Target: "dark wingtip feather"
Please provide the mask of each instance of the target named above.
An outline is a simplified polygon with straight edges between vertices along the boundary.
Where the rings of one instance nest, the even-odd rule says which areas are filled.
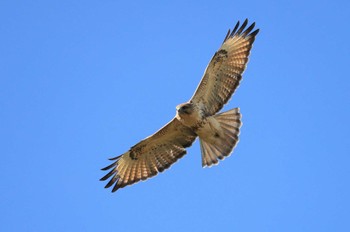
[[[229,29],[223,41],[223,43],[229,38],[230,34],[230,29]]]
[[[244,31],[242,35],[245,36],[249,34],[253,29],[255,26],[255,22],[253,23]]]
[[[256,30],[251,33],[255,26],[255,22],[253,22],[245,31],[245,28],[248,24],[248,19],[245,19],[242,25],[240,25],[240,21],[237,22],[234,28],[229,35],[226,35],[224,42],[229,38],[234,37],[235,35],[239,36],[248,37],[253,37],[257,35],[259,31],[259,29]]]
[[[109,165],[101,169],[103,171],[109,170],[111,168],[115,166],[116,166],[116,165],[118,161],[118,160]]]
[[[119,160],[120,159],[122,155],[117,156],[112,158],[107,159],[112,161],[115,160]]]
[[[241,34],[244,29],[248,23],[248,19],[246,19],[238,30],[236,34],[239,34],[237,35]]]
[[[131,185],[129,183],[125,183],[123,182],[119,183],[117,182],[113,188],[112,191],[112,193],[116,191],[121,188],[123,188],[128,185]]]
[[[107,174],[100,179],[100,181],[104,181],[108,179],[110,177],[115,173],[117,172],[117,169],[114,169],[112,170]]]
[[[119,178],[116,174],[106,185],[105,188],[109,188],[110,187],[119,180]]]
[[[232,31],[230,36],[233,36],[236,32],[240,24],[240,21],[238,21],[235,26],[233,30]]]
[[[260,29],[257,29],[251,33],[250,36],[254,37],[259,33]]]
[[[119,189],[120,188],[117,183],[113,188],[111,192],[113,193]]]

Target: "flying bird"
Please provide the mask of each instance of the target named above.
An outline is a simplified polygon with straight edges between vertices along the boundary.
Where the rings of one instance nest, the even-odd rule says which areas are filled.
[[[146,138],[130,148],[128,151],[121,155],[110,159],[113,163],[101,170],[110,170],[105,176],[99,179],[103,181],[110,179],[105,188],[113,186],[112,193],[124,187],[149,178],[154,176],[168,168],[179,159],[186,154],[186,148],[191,146],[197,137],[199,137],[202,160],[202,167],[209,167],[216,164],[221,160],[230,155],[239,140],[239,134],[242,123],[239,108],[235,108],[222,113],[218,113],[231,97],[237,88],[242,78],[242,74],[246,67],[252,46],[259,29],[254,30],[255,23],[251,24],[247,29],[248,20],[246,19],[241,26],[239,20],[232,31],[229,30],[221,46],[211,59],[197,88],[193,96],[187,103],[179,104],[176,108],[176,115],[171,121],[154,134]]]

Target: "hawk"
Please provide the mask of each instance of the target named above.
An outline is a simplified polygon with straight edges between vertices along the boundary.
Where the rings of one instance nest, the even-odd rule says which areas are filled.
[[[121,155],[110,159],[113,163],[101,170],[111,170],[99,180],[104,181],[111,178],[105,187],[106,188],[113,186],[112,193],[124,187],[149,178],[154,176],[168,168],[179,159],[186,154],[186,148],[192,145],[196,138],[199,137],[202,160],[202,167],[209,167],[216,164],[221,160],[230,155],[239,140],[239,134],[242,123],[239,108],[235,108],[222,113],[218,113],[231,97],[237,88],[239,84],[247,64],[249,55],[254,41],[259,29],[254,30],[255,23],[251,24],[247,29],[248,20],[246,19],[240,27],[239,20],[232,31],[229,30],[221,46],[211,59],[197,88],[193,96],[188,102],[181,104],[176,107],[176,116],[166,125],[154,134],[146,138],[130,148],[127,152]]]

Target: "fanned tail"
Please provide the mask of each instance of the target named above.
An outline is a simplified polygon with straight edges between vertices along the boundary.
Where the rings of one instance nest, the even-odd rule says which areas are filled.
[[[219,123],[219,128],[217,128],[217,131],[214,131],[211,137],[203,139],[204,138],[200,138],[200,144],[202,156],[202,167],[209,167],[218,163],[218,160],[222,160],[230,155],[237,144],[239,139],[240,128],[242,124],[241,119],[241,115],[238,107],[233,109],[213,116],[213,118]]]

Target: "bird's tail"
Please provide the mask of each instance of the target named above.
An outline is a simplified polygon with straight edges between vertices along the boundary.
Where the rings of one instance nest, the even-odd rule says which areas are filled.
[[[213,116],[215,120],[219,125],[212,134],[211,137],[201,138],[200,136],[200,144],[202,156],[202,167],[209,167],[213,165],[218,163],[218,159],[222,160],[226,157],[230,155],[234,148],[238,144],[239,138],[240,128],[242,124],[241,119],[241,115],[238,108],[233,109]]]

